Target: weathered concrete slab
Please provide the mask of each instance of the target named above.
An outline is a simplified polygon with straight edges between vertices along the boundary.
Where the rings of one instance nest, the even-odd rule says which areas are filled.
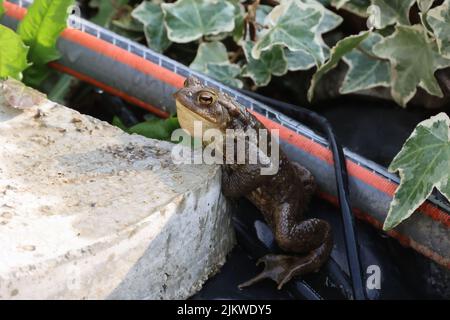
[[[43,299],[102,299],[106,298],[147,299],[187,298],[200,289],[205,280],[224,263],[226,255],[235,242],[226,203],[220,192],[220,169],[213,166],[172,164],[170,154],[172,144],[127,134],[108,124],[37,97],[31,99],[26,92],[18,102],[10,99],[11,88],[0,88],[0,299],[38,298]],[[21,108],[12,108],[11,104]]]

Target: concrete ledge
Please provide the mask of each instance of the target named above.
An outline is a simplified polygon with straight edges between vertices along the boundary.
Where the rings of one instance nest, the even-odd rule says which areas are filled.
[[[3,83],[0,89],[0,299],[184,299],[198,291],[206,279],[224,263],[227,254],[234,244],[234,236],[226,202],[220,191],[220,167],[199,165],[173,165],[170,156],[172,144],[127,134],[108,124],[47,101],[27,89],[20,94],[20,101],[10,98],[19,91],[11,84]]]

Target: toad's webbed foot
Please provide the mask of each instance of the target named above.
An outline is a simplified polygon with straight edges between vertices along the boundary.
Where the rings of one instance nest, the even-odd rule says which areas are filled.
[[[275,281],[279,290],[289,281],[294,277],[299,276],[313,272],[317,272],[321,266],[325,263],[331,253],[332,245],[331,241],[327,241],[320,246],[312,251],[308,255],[302,256],[296,256],[269,254],[264,256],[258,260],[257,265],[264,263],[264,270],[257,276],[239,285],[240,289],[250,286],[264,279],[271,279]]]

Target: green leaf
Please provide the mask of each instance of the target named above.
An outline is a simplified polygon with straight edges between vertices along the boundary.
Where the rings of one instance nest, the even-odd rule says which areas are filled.
[[[427,21],[432,28],[441,54],[445,57],[450,59],[450,0],[446,0],[443,4],[430,10],[427,15]]]
[[[205,42],[201,43],[198,49],[196,56],[190,65],[190,67],[194,70],[202,72],[206,72],[206,63],[228,63],[229,61],[226,46],[222,43],[217,41],[215,42]]]
[[[24,45],[20,37],[12,30],[0,24],[0,41],[2,48],[0,51],[0,78],[12,77],[18,80],[22,80],[22,71],[28,67],[27,59],[28,47]]]
[[[120,118],[116,116],[114,116],[112,120],[112,125],[116,126],[117,127],[126,132],[128,131],[128,129]]]
[[[441,113],[433,117],[420,123],[415,129],[391,164],[389,168],[391,172],[399,171],[401,181],[390,207],[387,217],[384,223],[383,229],[388,230],[393,228],[401,222],[411,216],[416,209],[424,202],[435,188],[442,192],[450,200],[450,146],[449,133],[450,120],[445,113]]]
[[[3,4],[3,0],[0,0],[0,17],[4,14],[5,10]]]
[[[196,57],[190,65],[192,69],[203,73],[225,84],[235,87],[241,88],[243,84],[241,80],[237,79],[241,72],[240,66],[229,62],[227,51],[223,43],[217,41],[215,42],[204,42],[199,46]]]
[[[255,22],[261,26],[264,26],[265,20],[267,16],[273,9],[274,8],[268,5],[258,5],[256,9],[256,11]],[[258,39],[261,35],[261,30],[258,29],[257,32],[257,37]]]
[[[52,86],[47,95],[48,99],[52,101],[60,104],[67,105],[68,103],[68,99],[70,91],[77,85],[80,83],[80,80],[70,75],[66,74],[60,74],[57,81],[52,83]],[[81,97],[77,96],[78,100]]]
[[[342,9],[362,17],[367,17],[368,15],[368,8],[371,4],[371,0],[331,0],[331,5],[338,9]]]
[[[394,33],[374,46],[373,51],[377,56],[389,60],[391,64],[391,94],[395,101],[402,106],[406,106],[407,102],[414,96],[417,90],[417,86],[421,87],[431,94],[436,96],[443,97],[442,91],[434,76],[435,71],[446,67],[450,65],[450,60],[443,58],[440,54],[436,42],[429,39],[424,29],[420,25],[410,26],[397,25]]]
[[[263,51],[266,51],[277,45],[285,46],[292,51],[302,50],[313,56],[318,65],[322,64],[324,60],[323,42],[319,28],[325,13],[324,7],[319,4],[305,3],[299,0],[286,0],[274,8],[265,19],[265,24],[268,28],[262,34],[253,48],[252,53],[253,58],[258,59]]]
[[[239,77],[241,73],[241,69],[238,65],[234,64],[225,64],[207,63],[207,74],[213,78],[229,86],[233,87],[242,88],[243,84]]]
[[[344,62],[348,65],[349,69],[345,77],[339,92],[342,94],[347,94],[380,86],[389,87],[391,78],[390,71],[390,65],[388,61],[377,58],[372,49],[374,45],[380,42],[384,38],[376,33],[370,33],[368,37],[359,44],[356,48],[352,50],[343,57]]]
[[[133,8],[127,5],[124,5],[121,10],[121,14],[111,20],[110,29],[114,30],[118,28],[126,32],[133,33],[139,33],[143,31],[143,27],[141,23],[132,17]],[[116,28],[113,27],[118,27]]]
[[[221,0],[179,0],[174,3],[163,3],[161,6],[164,13],[166,26],[168,31],[168,37],[171,41],[179,43],[187,43],[198,39],[205,35],[217,35],[223,32],[232,32],[235,26],[234,19],[234,6],[227,1]]]
[[[144,26],[144,31],[146,38],[148,46],[156,51],[161,52],[165,50],[169,47],[171,43],[167,35],[167,30],[163,22],[164,18],[163,12],[160,5],[155,4],[147,1],[143,1],[137,8],[133,10],[132,17],[141,22]]]
[[[333,30],[343,23],[343,18],[330,10],[324,7],[320,6],[324,9],[324,14],[322,19],[318,27],[318,28],[317,32],[321,34],[326,33],[332,30]],[[313,4],[317,2],[314,0],[301,0],[307,4]]]
[[[350,0],[332,0],[331,2],[334,7],[338,9],[340,9],[344,6],[350,2]]]
[[[248,41],[243,44],[244,53],[247,60],[247,64],[243,70],[243,75],[251,78],[257,86],[266,86],[270,81],[272,75],[281,76],[288,72],[288,66],[286,58],[285,59],[283,48],[279,46],[273,46],[270,50],[262,52],[261,57],[257,60],[252,57],[251,53],[253,46],[253,42]]]
[[[127,4],[129,0],[93,0],[89,3],[91,7],[98,8],[98,12],[95,17],[93,17],[91,21],[101,26],[108,26],[114,17],[121,8],[123,6]]]
[[[329,57],[329,51],[330,49],[323,40],[321,35],[333,30],[339,26],[343,22],[343,18],[330,10],[326,8],[315,0],[299,0],[306,4],[314,5],[319,7],[323,12],[323,16],[317,29],[317,33],[319,34],[319,42],[321,45],[323,50],[323,54],[325,59]],[[297,54],[292,54],[291,57],[292,58]],[[298,51],[303,51],[302,55],[304,53],[303,49]],[[297,71],[301,69],[295,68]],[[295,58],[300,58],[299,56]]]
[[[24,72],[23,82],[28,86],[35,88],[39,87],[42,83],[48,76],[51,72],[47,65],[42,65],[32,64],[31,67],[27,68]]]
[[[170,140],[171,135],[173,131],[180,128],[177,117],[171,117],[167,119],[154,119],[143,122],[135,125],[131,127],[127,130],[129,133],[133,133],[141,135],[149,138],[161,140]]]
[[[233,33],[233,40],[237,43],[243,38],[245,25],[245,14],[246,14],[244,6],[241,4],[240,0],[231,0],[230,3],[233,4],[234,8],[234,21],[235,25],[232,35]]]
[[[305,70],[307,70],[311,68],[315,65],[315,61],[313,57],[309,54],[306,52],[302,50],[295,51],[291,51],[286,49],[284,52],[286,59],[288,63],[288,69],[292,71]]]
[[[29,59],[35,65],[43,65],[60,57],[58,50],[56,48],[56,42],[60,34],[67,27],[68,9],[73,3],[73,0],[35,0],[32,5],[28,8],[28,13],[19,25],[17,32],[20,36],[26,45],[30,46],[29,55]]]
[[[409,25],[409,13],[411,8],[416,1],[417,0],[372,0],[373,5],[378,7],[377,12],[380,16],[375,18],[376,22],[375,26],[377,29],[381,29],[389,25],[397,23],[397,22],[404,25]]]
[[[310,87],[308,91],[308,97],[309,101],[313,101],[314,93],[316,86],[322,77],[328,72],[336,67],[341,58],[359,45],[363,41],[369,36],[369,32],[365,31],[360,33],[357,35],[353,35],[343,39],[337,42],[335,46],[331,50],[331,55],[328,61],[320,67],[318,69],[312,78]]]

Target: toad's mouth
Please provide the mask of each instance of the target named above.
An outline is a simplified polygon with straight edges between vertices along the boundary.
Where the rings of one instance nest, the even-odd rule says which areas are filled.
[[[177,99],[176,101],[177,113],[178,120],[181,127],[185,130],[192,136],[198,138],[202,138],[205,131],[209,129],[220,129],[218,124],[208,120],[188,108],[184,105]],[[197,126],[197,130],[193,129]]]

